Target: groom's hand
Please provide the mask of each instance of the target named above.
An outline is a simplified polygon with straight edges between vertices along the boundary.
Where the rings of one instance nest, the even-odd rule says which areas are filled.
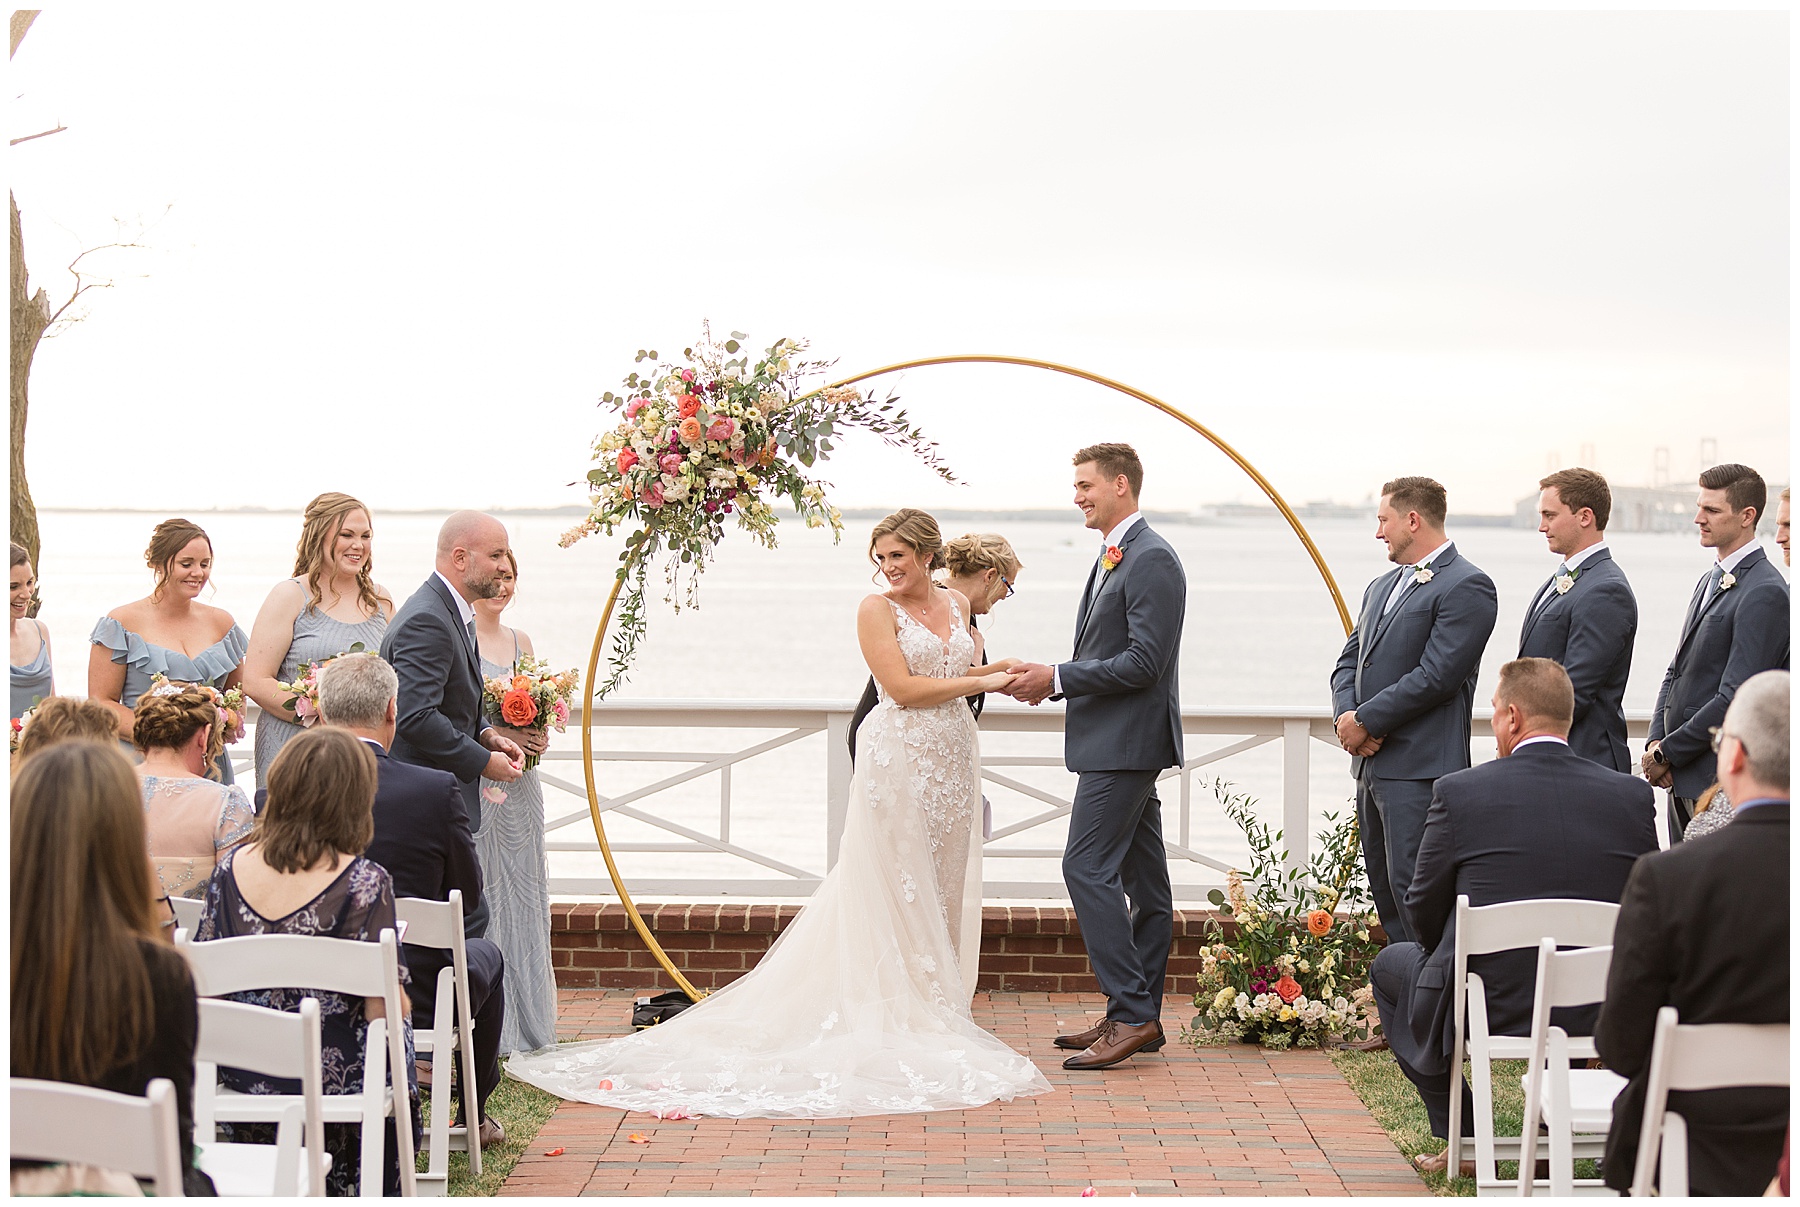
[[[1054,686],[1054,673],[1051,667],[1041,664],[1024,663],[1012,668],[1015,677],[1008,692],[1013,698],[1034,706],[1040,703],[1052,693]]]
[[[487,727],[480,735],[480,742],[491,751],[488,768],[484,773],[488,778],[503,782],[511,782],[521,777],[525,753],[516,742],[500,733],[493,727]]]

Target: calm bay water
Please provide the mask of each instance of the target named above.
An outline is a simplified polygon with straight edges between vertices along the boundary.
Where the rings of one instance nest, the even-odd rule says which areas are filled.
[[[764,551],[739,535],[727,540],[702,583],[700,608],[675,612],[656,601],[635,673],[615,699],[851,701],[867,676],[855,643],[854,615],[858,599],[873,589],[865,554],[869,521],[852,521],[841,545],[796,523],[784,526],[778,551]],[[1290,530],[1278,521],[1244,520],[1158,525],[1183,558],[1189,584],[1181,686],[1183,705],[1241,709],[1328,706],[1327,679],[1345,636],[1321,577]],[[45,512],[40,586],[62,693],[84,694],[89,632],[99,615],[149,590],[141,551],[158,516],[136,513]],[[556,544],[570,517],[505,516],[522,569],[518,597],[507,615],[556,666],[584,665],[621,542],[592,537],[565,551]],[[1076,599],[1099,544],[1075,517],[1069,521],[946,522],[946,535],[981,529],[1006,534],[1025,563],[1016,594],[982,622],[992,654],[1053,662],[1069,651]],[[824,740],[821,734],[735,769],[731,840],[816,871],[824,868]],[[1691,534],[1624,534],[1610,541],[1638,596],[1641,617],[1626,708],[1651,708],[1692,590],[1712,557]],[[193,513],[214,541],[217,565],[207,601],[230,611],[247,632],[270,586],[290,572],[300,519],[293,513]],[[1515,653],[1523,609],[1557,562],[1535,531],[1451,526],[1458,548],[1495,579],[1501,616],[1484,659],[1477,703],[1486,704],[1498,666]],[[376,515],[375,575],[401,603],[429,573],[440,514]],[[1371,522],[1327,521],[1309,526],[1353,613],[1366,583],[1388,567]],[[759,873],[733,857],[629,853],[620,858],[626,877],[743,877]],[[747,747],[769,735],[756,731],[656,735],[615,730],[596,735],[596,746],[702,750]],[[1215,769],[1275,809],[1281,792],[1279,744],[1236,756]],[[710,777],[654,799],[659,816],[711,831],[719,812],[717,778]],[[1314,815],[1343,807],[1350,793],[1347,757],[1316,742],[1311,748]],[[1212,855],[1237,855],[1243,847],[1211,798],[1196,791],[1191,845]],[[676,771],[670,764],[626,764],[608,769],[602,792],[614,793]],[[989,754],[1055,754],[1060,744],[1030,735],[989,734],[983,744]],[[996,860],[989,852],[989,879],[1055,879],[1053,860]],[[1035,813],[1043,806],[1010,793],[993,792],[997,827]],[[605,875],[597,857],[557,853],[552,875]],[[1017,777],[1066,796],[1073,779],[1059,770],[1023,769]],[[668,835],[621,817],[608,827],[614,841],[652,841]],[[1062,828],[1052,823],[1018,837],[1030,847],[1061,846]],[[554,819],[581,807],[580,798],[550,790],[548,812]],[[548,771],[578,786],[575,763],[552,764]],[[1189,756],[1235,739],[1190,739]],[[1492,741],[1478,738],[1476,758],[1492,757]],[[556,747],[579,748],[573,726]],[[1185,878],[1198,883],[1211,874],[1198,867]],[[586,823],[556,836],[579,838]]]

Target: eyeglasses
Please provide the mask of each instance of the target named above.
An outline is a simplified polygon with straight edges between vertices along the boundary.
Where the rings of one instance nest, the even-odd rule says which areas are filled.
[[[1010,598],[1016,593],[1016,589],[1004,574],[1000,574],[1000,580],[1005,588],[1005,593],[1001,599],[1006,599]]]
[[[1743,740],[1738,735],[1725,733],[1721,727],[1710,727],[1708,731],[1711,736],[1711,749],[1716,754],[1720,751],[1721,743],[1726,736],[1738,741],[1742,748]]]

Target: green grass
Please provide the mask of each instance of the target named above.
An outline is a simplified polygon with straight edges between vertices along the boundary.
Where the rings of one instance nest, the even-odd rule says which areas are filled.
[[[1422,1101],[1389,1052],[1368,1053],[1336,1049],[1329,1053],[1330,1059],[1402,1153],[1410,1159],[1416,1154],[1441,1152],[1445,1143],[1432,1135]],[[1518,1135],[1522,1121],[1523,1093],[1520,1081],[1526,1063],[1521,1061],[1496,1061],[1493,1066],[1496,1135]],[[1476,1183],[1470,1178],[1447,1179],[1443,1174],[1421,1175],[1436,1195],[1474,1196]],[[1578,1179],[1599,1177],[1596,1161],[1577,1160],[1574,1173]],[[1501,1178],[1516,1177],[1517,1162],[1498,1162],[1498,1173]],[[1472,1158],[1472,1141],[1465,1143],[1464,1152]],[[1540,1139],[1540,1151],[1547,1155],[1546,1142]]]
[[[560,1099],[516,1080],[503,1077],[488,1101],[488,1112],[505,1129],[506,1141],[483,1151],[483,1168],[481,1178],[470,1177],[467,1153],[453,1151],[449,1157],[449,1195],[494,1197],[509,1173],[560,1103]],[[417,1166],[419,1172],[424,1172],[427,1165],[428,1134],[421,1142]],[[430,1090],[421,1088],[422,1119],[429,1121]]]

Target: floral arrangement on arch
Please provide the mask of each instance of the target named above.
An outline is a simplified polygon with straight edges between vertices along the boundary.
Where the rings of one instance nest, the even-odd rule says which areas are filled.
[[[835,541],[842,534],[842,518],[826,497],[826,483],[808,472],[833,451],[833,441],[843,429],[862,428],[912,453],[947,481],[957,480],[942,462],[936,445],[911,425],[892,394],[880,400],[856,387],[811,386],[835,362],[804,359],[806,340],[779,339],[752,362],[741,331],[715,343],[708,323],[699,342],[683,350],[681,363],[661,360],[655,350],[638,350],[636,361],[655,365],[647,374],[634,370],[623,380],[624,394],[604,393],[600,405],[620,411],[620,422],[594,443],[589,515],[560,539],[564,548],[591,534],[630,530],[617,575],[625,586],[605,682],[595,692],[603,697],[622,681],[646,626],[644,599],[647,568],[659,552],[666,552],[667,602],[696,606],[698,580],[731,519],[766,548],[775,548],[776,500],[786,499],[810,528],[830,527]]]
[[[1326,1041],[1351,1034],[1367,1034],[1376,1023],[1375,1007],[1367,987],[1368,969],[1380,947],[1368,929],[1375,923],[1358,847],[1354,816],[1339,824],[1336,814],[1326,814],[1319,850],[1304,869],[1287,867],[1281,831],[1273,831],[1255,815],[1254,802],[1221,779],[1211,785],[1223,808],[1249,841],[1251,867],[1247,876],[1234,869],[1228,874],[1226,891],[1212,890],[1208,899],[1232,920],[1232,934],[1218,920],[1210,921],[1194,1003],[1199,1011],[1183,1037],[1197,1046],[1249,1041],[1273,1049],[1322,1046]]]
[[[579,687],[580,671],[574,668],[561,672],[551,672],[548,662],[522,653],[516,662],[513,675],[490,678],[484,681],[484,698],[504,724],[516,729],[564,732],[570,715],[569,701]],[[527,753],[524,764],[526,770],[537,767],[541,756]]]
[[[282,702],[282,707],[292,714],[291,721],[309,729],[319,721],[318,694],[320,676],[325,667],[338,658],[351,654],[373,653],[359,640],[339,654],[312,662],[300,662],[295,678],[289,682],[278,682],[276,686],[289,697]]]

